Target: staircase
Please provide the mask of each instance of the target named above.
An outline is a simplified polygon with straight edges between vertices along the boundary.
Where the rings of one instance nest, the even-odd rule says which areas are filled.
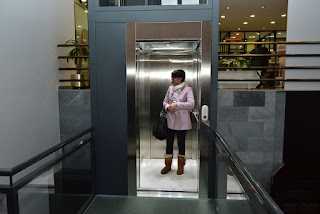
[[[273,177],[272,190],[272,197],[280,207],[284,213],[289,214],[320,214],[320,173],[318,172],[319,166],[310,164],[311,165],[299,164],[290,164],[285,166]]]

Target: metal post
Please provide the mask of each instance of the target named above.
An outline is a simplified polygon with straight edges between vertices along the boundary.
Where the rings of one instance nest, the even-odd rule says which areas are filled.
[[[10,189],[10,190],[7,194],[7,208],[8,214],[19,214],[19,206],[18,195],[18,191],[14,189]]]
[[[95,163],[95,140],[94,137],[90,143],[91,149],[91,162],[92,178],[92,194],[96,195],[96,172],[95,168],[96,164]],[[92,133],[91,131],[91,135],[92,137]]]

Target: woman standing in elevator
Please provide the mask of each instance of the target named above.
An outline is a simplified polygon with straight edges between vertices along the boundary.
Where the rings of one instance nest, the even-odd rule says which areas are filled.
[[[192,129],[190,114],[190,112],[194,107],[195,102],[193,93],[192,88],[185,84],[185,72],[180,69],[172,72],[171,76],[172,80],[172,85],[168,89],[165,97],[163,101],[163,105],[167,112],[167,121],[168,127],[167,132],[165,161],[165,167],[161,170],[161,174],[167,174],[171,170],[171,166],[173,157],[173,146],[175,135],[177,135],[179,151],[178,158],[178,167],[177,174],[181,176],[184,172],[184,168],[186,160],[185,153],[185,141],[187,130]]]

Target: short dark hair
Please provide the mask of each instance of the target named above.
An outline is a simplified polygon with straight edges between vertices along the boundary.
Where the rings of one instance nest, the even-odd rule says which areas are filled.
[[[184,82],[185,78],[185,71],[181,69],[177,69],[179,70],[175,70],[171,73],[171,77],[176,78],[180,78],[181,77],[182,78],[182,82]]]

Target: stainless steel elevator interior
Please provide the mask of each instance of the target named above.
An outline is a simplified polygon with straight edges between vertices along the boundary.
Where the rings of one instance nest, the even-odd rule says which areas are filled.
[[[136,23],[131,26],[131,31],[127,26],[127,49],[132,49],[132,42],[135,41],[135,68],[127,69],[127,73],[132,74],[135,69],[134,75],[135,103],[128,103],[128,109],[135,107],[135,135],[137,151],[136,154],[137,190],[143,197],[146,192],[154,192],[158,193],[169,192],[175,196],[178,194],[193,194],[193,197],[198,197],[199,191],[199,186],[205,186],[205,184],[200,185],[200,170],[208,170],[204,167],[200,167],[200,159],[205,161],[207,152],[202,153],[200,150],[201,139],[208,139],[208,136],[200,136],[209,134],[200,131],[202,124],[209,121],[207,119],[201,120],[200,108],[204,105],[210,106],[208,93],[210,89],[211,43],[211,22],[185,22],[183,23]],[[168,88],[171,84],[171,72],[177,69],[183,69],[186,73],[186,77],[185,81],[193,90],[195,101],[195,107],[190,113],[192,124],[192,130],[187,131],[186,144],[186,155],[187,159],[184,175],[179,176],[176,174],[178,149],[176,139],[174,145],[174,160],[172,166],[172,171],[165,175],[159,174],[164,165],[164,156],[166,149],[166,140],[161,141],[152,136],[152,127],[157,121],[162,107],[162,103]],[[130,56],[127,52],[127,66],[133,65],[133,51]],[[209,142],[202,142],[202,147],[205,151]],[[130,40],[130,33],[136,37]],[[128,82],[128,88],[133,87]]]
[[[158,186],[154,186],[154,182],[151,183],[148,178],[144,178],[141,176],[149,176],[144,168],[148,167],[154,169],[152,172],[163,177],[167,175],[160,175],[160,170],[163,165],[163,158],[166,148],[166,141],[157,140],[152,134],[152,126],[157,122],[162,105],[163,100],[169,85],[171,84],[171,71],[178,69],[183,69],[186,73],[186,84],[192,87],[196,101],[198,99],[199,71],[201,62],[200,58],[200,41],[164,41],[158,42],[154,41],[142,42],[136,42],[137,56],[137,81],[139,112],[139,125],[140,147],[140,180],[138,190],[148,189],[174,191],[179,191],[198,192],[198,174],[199,167],[198,152],[198,130],[199,126],[198,119],[198,102],[196,102],[195,107],[191,115],[192,125],[193,129],[187,132],[186,143],[186,156],[188,159],[188,164],[194,165],[191,169],[192,178],[187,175],[182,176],[176,180],[173,178],[169,181],[174,182],[179,182],[178,180],[185,178],[193,181],[193,183],[186,184],[182,189],[179,183],[175,185],[167,185],[160,182]],[[177,143],[175,138],[174,149],[174,158],[176,158],[178,153]],[[159,158],[160,161],[154,160]],[[186,169],[190,168],[186,165]]]

